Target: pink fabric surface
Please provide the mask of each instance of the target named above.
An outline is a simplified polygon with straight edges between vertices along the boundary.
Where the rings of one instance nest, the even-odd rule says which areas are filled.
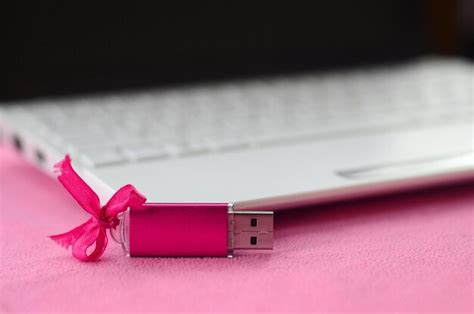
[[[210,311],[234,310],[279,311],[417,311],[472,312],[472,273],[474,184],[370,199],[283,213],[276,215],[274,252],[268,254],[254,253],[232,258],[126,258],[118,245],[111,243],[102,260],[94,263],[83,263],[73,258],[71,254],[46,237],[77,225],[89,217],[75,203],[58,182],[44,175],[11,152],[0,147],[1,261],[0,311],[165,311],[169,310]]]

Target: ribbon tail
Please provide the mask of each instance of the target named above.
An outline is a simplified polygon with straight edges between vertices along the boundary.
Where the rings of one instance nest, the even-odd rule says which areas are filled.
[[[89,261],[94,261],[100,258],[104,252],[106,248],[108,243],[108,239],[106,233],[106,229],[101,226],[95,221],[91,221],[86,225],[84,230],[82,234],[76,240],[73,244],[72,249],[72,253],[74,257],[82,261],[91,262]],[[89,248],[93,246],[95,244],[93,251],[89,255],[88,252]]]
[[[67,249],[69,249],[69,247],[73,245],[73,244],[83,233],[87,225],[92,222],[92,218],[89,219],[89,220],[77,227],[67,232],[60,234],[47,236],[58,244]]]
[[[71,163],[71,159],[69,155],[66,155],[65,158],[54,166],[56,171],[59,171],[58,179],[60,182],[82,208],[97,218],[101,217],[100,216],[100,201],[97,195],[87,184],[75,171],[72,167]]]

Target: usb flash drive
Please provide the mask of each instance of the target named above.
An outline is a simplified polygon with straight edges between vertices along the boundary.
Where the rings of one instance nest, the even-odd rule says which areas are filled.
[[[235,250],[270,250],[273,246],[273,211],[234,211],[233,204],[223,203],[146,203],[138,207],[130,208],[120,216],[121,224],[112,234],[113,238],[120,242],[126,254],[133,257],[156,256],[179,257],[190,256],[207,256],[211,257],[225,256],[232,257]]]

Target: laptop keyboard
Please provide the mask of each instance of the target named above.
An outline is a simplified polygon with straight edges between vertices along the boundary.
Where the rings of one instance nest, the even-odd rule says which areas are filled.
[[[5,112],[13,121],[32,130],[62,153],[70,153],[90,167],[148,160],[169,158],[266,145],[278,145],[283,143],[349,135],[359,132],[376,132],[394,128],[415,128],[426,125],[466,122],[473,123],[473,66],[469,63],[457,60],[438,60],[434,59],[399,66],[344,72],[264,79],[194,87],[189,87],[70,99],[43,100],[30,104],[7,106]]]

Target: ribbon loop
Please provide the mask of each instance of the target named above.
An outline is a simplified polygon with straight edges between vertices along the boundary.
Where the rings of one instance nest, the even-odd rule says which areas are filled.
[[[54,241],[67,249],[72,246],[72,253],[74,257],[82,261],[94,261],[100,258],[105,251],[108,241],[106,230],[115,228],[119,223],[117,215],[131,206],[136,206],[145,202],[146,198],[131,185],[126,185],[118,190],[110,199],[105,206],[101,207],[99,199],[97,195],[75,171],[72,167],[70,155],[66,155],[64,159],[55,165],[55,169],[60,172],[58,179],[80,206],[93,216],[89,220],[77,227],[65,233],[49,236]],[[95,244],[95,247],[89,255],[87,250]]]

